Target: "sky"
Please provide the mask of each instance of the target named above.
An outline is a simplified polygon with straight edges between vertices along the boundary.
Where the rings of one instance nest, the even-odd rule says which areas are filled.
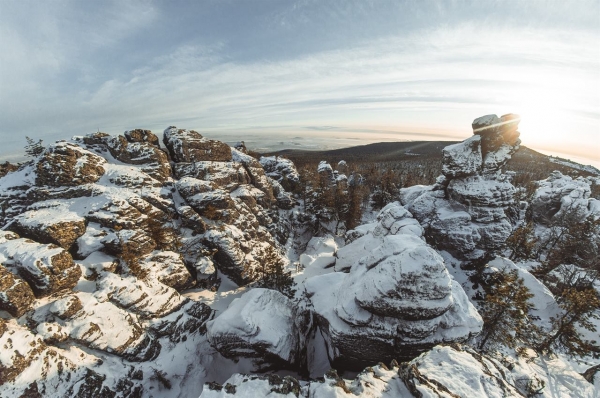
[[[46,143],[99,131],[117,135],[130,128],[146,128],[160,134],[169,125],[196,130],[210,138],[228,141],[249,138],[257,145],[290,141],[353,143],[402,140],[462,140],[472,135],[471,122],[480,115],[514,113],[521,114],[520,132],[524,146],[600,166],[600,0],[417,1],[378,0],[246,0],[160,1],[0,0],[0,158],[22,155],[26,136]]]

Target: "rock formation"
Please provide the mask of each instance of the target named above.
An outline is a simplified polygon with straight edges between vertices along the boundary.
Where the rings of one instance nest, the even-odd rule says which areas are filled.
[[[487,115],[474,120],[472,127],[474,135],[465,141],[444,148],[442,174],[435,185],[427,187],[417,186],[402,189],[400,195],[402,203],[424,227],[431,242],[439,249],[448,251],[457,257],[466,260],[476,260],[502,247],[503,243],[510,234],[517,220],[517,204],[515,198],[516,190],[510,182],[509,177],[501,172],[502,167],[519,147],[520,142],[517,128],[520,120],[517,115],[509,114],[499,118],[495,115]]]
[[[378,360],[410,359],[438,343],[464,340],[480,331],[482,322],[477,312],[469,302],[461,286],[452,280],[445,267],[443,259],[423,241],[421,228],[408,211],[397,203],[392,203],[382,210],[372,230],[339,250],[337,256],[336,269],[349,269],[349,273],[335,273],[308,279],[305,283],[307,295],[315,311],[319,326],[327,341],[330,359],[337,367],[358,369]]]

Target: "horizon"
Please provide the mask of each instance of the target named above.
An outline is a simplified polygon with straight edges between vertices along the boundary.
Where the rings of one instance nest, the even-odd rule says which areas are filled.
[[[317,1],[291,1],[172,3],[145,1],[120,2],[107,0],[95,3],[63,1],[42,4],[31,1],[0,2],[0,135],[3,140],[0,159],[23,153],[26,136],[46,143],[99,131],[115,134],[138,127],[161,133],[169,125],[196,130],[209,138],[238,137],[262,134],[266,142],[288,137],[359,140],[356,145],[389,140],[464,140],[472,134],[471,122],[480,115],[516,113],[522,117],[520,127],[522,143],[529,148],[600,167],[600,4],[595,1],[526,2],[512,1],[458,2],[430,1],[417,4],[409,2]]]

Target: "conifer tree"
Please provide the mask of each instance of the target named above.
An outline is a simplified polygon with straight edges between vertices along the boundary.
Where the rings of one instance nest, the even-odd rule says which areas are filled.
[[[523,279],[519,278],[516,270],[504,270],[488,275],[484,283],[485,296],[480,306],[480,313],[484,321],[484,325],[478,347],[483,350],[489,343],[501,344],[515,349],[519,342],[529,342],[538,331],[529,318],[529,311],[534,307],[530,301],[533,296],[524,283]]]
[[[277,290],[288,297],[293,297],[295,293],[294,282],[291,276],[291,271],[286,271],[284,262],[277,252],[272,246],[268,246],[267,248],[262,250],[260,258],[257,266],[254,270],[254,275],[257,279],[256,286]]]
[[[551,318],[552,329],[537,347],[537,350],[543,353],[552,352],[553,349],[559,347],[566,350],[570,355],[585,355],[593,352],[600,353],[600,348],[596,342],[584,340],[583,336],[577,326],[592,332],[597,332],[596,326],[591,319],[600,319],[596,312],[600,306],[600,299],[595,289],[591,288],[580,290],[572,288],[564,292],[560,300],[559,304],[563,311],[560,315]]]
[[[507,248],[511,250],[510,260],[525,260],[533,257],[537,243],[537,239],[534,234],[533,223],[530,222],[515,229],[506,241]]]
[[[27,144],[25,147],[26,156],[31,157],[36,157],[42,153],[44,152],[45,148],[42,144],[43,141],[41,139],[36,142],[32,139],[30,137],[26,136]]]

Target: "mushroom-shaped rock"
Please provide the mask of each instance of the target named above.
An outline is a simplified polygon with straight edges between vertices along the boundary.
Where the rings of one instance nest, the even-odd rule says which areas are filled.
[[[207,324],[207,335],[210,343],[223,355],[230,358],[239,357],[259,358],[277,362],[292,364],[298,360],[299,344],[300,340],[298,327],[296,323],[299,319],[297,309],[291,300],[278,291],[258,288],[249,291],[239,298],[234,300],[222,314]]]
[[[63,142],[59,142],[48,147],[44,153],[37,161],[36,169],[37,173],[36,178],[36,185],[41,186],[45,185],[54,187],[67,186],[74,186],[96,182],[106,172],[103,166],[107,163],[105,159],[74,144]]]
[[[172,125],[164,131],[163,141],[170,154],[173,161],[178,162],[209,161],[232,161],[231,148],[223,142],[207,139],[197,132],[193,130],[178,129]]]
[[[499,118],[495,115],[488,115],[478,118],[473,122],[474,136],[462,142],[444,148],[442,170],[443,174],[435,185],[428,187],[412,187],[401,189],[400,196],[402,202],[433,238],[431,243],[440,249],[447,250],[458,258],[471,261],[479,259],[491,251],[499,249],[511,233],[518,217],[517,203],[515,197],[517,192],[508,176],[499,172],[519,146],[520,142],[517,127],[520,119],[517,115],[509,114]]]

